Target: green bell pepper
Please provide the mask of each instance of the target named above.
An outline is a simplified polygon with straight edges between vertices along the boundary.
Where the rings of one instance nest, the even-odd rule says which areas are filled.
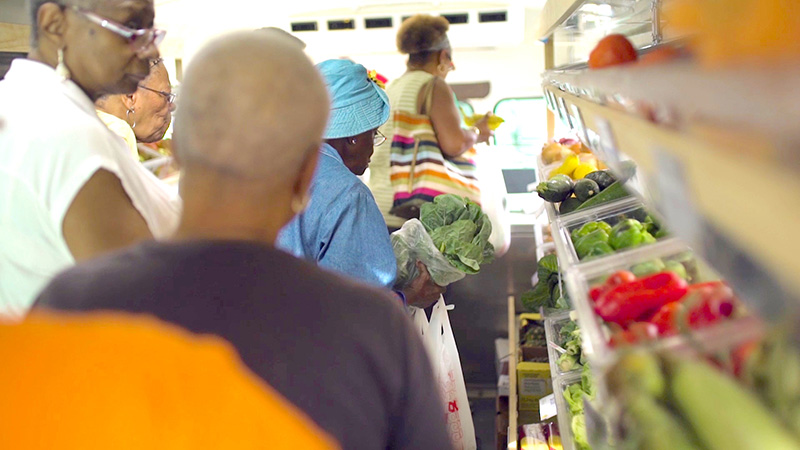
[[[611,234],[612,228],[608,223],[601,221],[596,221],[592,222],[589,222],[583,225],[581,228],[573,230],[571,233],[571,237],[574,242],[594,231],[599,229],[604,231],[608,234]]]
[[[634,219],[625,219],[613,227],[608,242],[615,250],[634,247],[641,245],[645,239],[645,233],[649,234],[644,230],[644,226],[638,221]]]
[[[577,242],[574,242],[576,252],[579,258],[582,260],[597,243],[603,243],[608,244],[609,238],[609,234],[602,229],[595,229],[595,230],[578,239]]]

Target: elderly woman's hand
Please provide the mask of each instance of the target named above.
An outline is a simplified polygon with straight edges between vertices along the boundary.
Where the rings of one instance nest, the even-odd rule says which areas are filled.
[[[479,143],[483,143],[488,142],[490,138],[494,135],[494,131],[489,128],[488,121],[492,114],[491,112],[487,112],[482,118],[475,123],[474,127],[478,129],[479,133],[477,141]]]
[[[434,304],[445,291],[446,288],[438,285],[434,282],[429,273],[426,266],[420,261],[416,261],[417,268],[419,273],[402,291],[405,296],[408,305],[424,309]]]

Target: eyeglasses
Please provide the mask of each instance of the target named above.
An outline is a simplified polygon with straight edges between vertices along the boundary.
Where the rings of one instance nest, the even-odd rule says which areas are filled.
[[[373,142],[374,146],[378,146],[382,144],[386,141],[387,137],[380,132],[381,131],[376,130],[376,134],[373,138]]]
[[[156,90],[142,85],[139,85],[138,87],[158,94],[166,98],[168,102],[168,103],[172,104],[176,98],[176,94],[172,93],[168,93],[163,91]]]
[[[74,5],[70,6],[70,8],[83,16],[88,20],[124,38],[128,41],[131,48],[136,54],[141,54],[148,50],[151,45],[158,46],[164,39],[166,31],[154,28],[144,29],[134,29],[127,27],[103,17],[97,14]]]

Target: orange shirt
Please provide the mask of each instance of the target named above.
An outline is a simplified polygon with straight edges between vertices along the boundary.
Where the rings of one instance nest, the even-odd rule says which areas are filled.
[[[337,449],[337,445],[300,412],[243,367],[236,353],[226,341],[216,337],[194,335],[182,329],[146,317],[120,314],[55,315],[50,313],[34,313],[22,324],[0,325],[0,449],[171,449]]]

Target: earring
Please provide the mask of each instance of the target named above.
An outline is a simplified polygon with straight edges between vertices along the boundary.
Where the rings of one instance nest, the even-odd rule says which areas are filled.
[[[351,145],[355,145],[357,141],[356,142],[356,138],[350,138],[349,141]]]
[[[57,55],[58,61],[57,65],[55,69],[57,76],[63,81],[70,79],[71,74],[69,70],[64,61],[64,55],[63,48],[59,48],[57,51]]]
[[[131,113],[135,113],[135,111],[133,108],[126,110],[126,121],[130,123],[130,117]],[[135,129],[136,124],[135,117],[134,115],[133,121],[131,127],[133,129]]]
[[[304,211],[310,201],[310,197],[308,193],[306,193],[298,200],[297,196],[291,199],[290,207],[294,214],[298,215]]]

